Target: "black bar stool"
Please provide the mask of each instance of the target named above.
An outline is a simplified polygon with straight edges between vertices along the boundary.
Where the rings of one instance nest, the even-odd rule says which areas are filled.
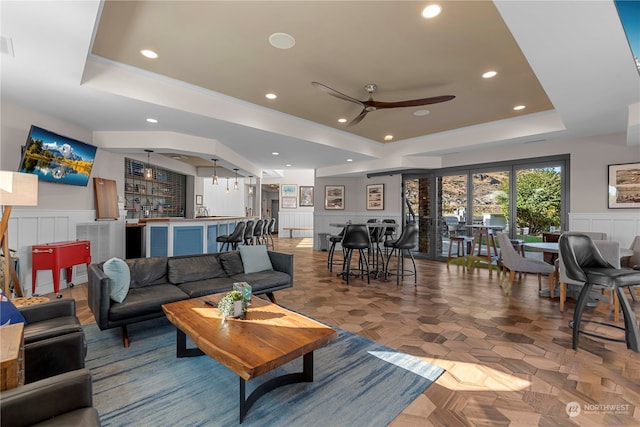
[[[387,259],[385,270],[385,281],[389,274],[389,263],[395,251],[398,257],[396,270],[397,282],[398,286],[400,283],[400,278],[404,279],[405,275],[414,275],[414,282],[417,288],[417,271],[415,261],[411,251],[413,249],[417,246],[418,236],[418,225],[414,223],[406,224],[400,236],[397,240],[387,240],[384,244],[385,248],[391,248],[392,250]],[[408,254],[413,264],[413,272],[404,269],[404,260],[405,254]]]
[[[351,258],[354,250],[357,250],[359,254],[359,266],[361,279],[364,277],[364,266],[366,266],[367,279],[367,283],[370,283],[370,278],[369,263],[365,251],[368,250],[371,245],[368,227],[364,224],[349,224],[345,229],[344,236],[342,240],[342,246],[345,250],[345,257],[341,274],[344,280],[349,284]]]

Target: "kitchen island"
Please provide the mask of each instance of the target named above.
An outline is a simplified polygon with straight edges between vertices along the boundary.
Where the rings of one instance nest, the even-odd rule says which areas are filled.
[[[232,233],[237,223],[255,218],[249,217],[209,216],[190,219],[184,218],[153,218],[139,219],[139,223],[145,223],[145,240],[146,256],[172,256],[198,254],[218,252],[221,246],[217,241],[218,236],[225,235]]]

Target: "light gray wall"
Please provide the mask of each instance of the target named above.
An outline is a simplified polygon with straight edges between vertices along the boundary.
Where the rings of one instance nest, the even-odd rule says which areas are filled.
[[[326,210],[324,206],[325,185],[345,185],[345,212],[366,212],[366,186],[372,184],[384,184],[384,210],[369,211],[378,215],[388,213],[392,215],[398,214],[402,211],[401,186],[401,175],[395,175],[391,176],[387,175],[370,178],[365,177],[333,178],[316,178],[315,185],[315,212],[319,214],[332,212],[339,213],[337,210]]]

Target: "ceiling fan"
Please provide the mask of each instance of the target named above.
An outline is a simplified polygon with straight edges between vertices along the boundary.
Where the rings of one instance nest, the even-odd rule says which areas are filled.
[[[376,110],[389,108],[412,107],[439,103],[449,101],[456,97],[452,95],[446,95],[419,99],[393,102],[385,102],[373,100],[373,94],[377,88],[377,84],[367,84],[364,88],[369,94],[369,99],[364,101],[358,100],[335,90],[319,82],[312,82],[313,86],[335,97],[351,102],[355,103],[363,107],[362,112],[347,125],[352,126],[362,121],[368,113]]]

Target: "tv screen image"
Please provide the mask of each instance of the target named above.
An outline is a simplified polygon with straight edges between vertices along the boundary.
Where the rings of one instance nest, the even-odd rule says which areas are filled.
[[[94,161],[97,148],[93,146],[32,125],[29,133],[20,165],[19,172],[36,174],[40,180],[51,182],[81,186],[87,186],[89,178]]]

